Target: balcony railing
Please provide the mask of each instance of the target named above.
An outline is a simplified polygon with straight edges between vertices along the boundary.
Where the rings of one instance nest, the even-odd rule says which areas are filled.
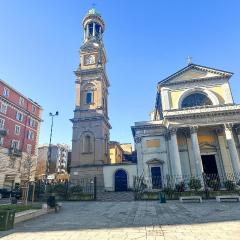
[[[12,156],[21,157],[22,155],[22,151],[16,148],[9,148],[9,155]]]

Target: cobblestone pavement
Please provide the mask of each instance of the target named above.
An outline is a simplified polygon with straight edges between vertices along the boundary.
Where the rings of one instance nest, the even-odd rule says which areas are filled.
[[[161,204],[156,201],[139,201],[135,202],[67,202],[63,204],[63,209],[58,213],[47,214],[36,219],[15,225],[14,230],[0,233],[0,238],[2,235],[2,240],[101,240],[124,240],[128,239],[145,240],[179,240],[183,239],[196,240],[200,239],[205,240],[222,240],[240,240],[240,203],[227,202],[225,203],[218,203],[214,201],[210,201],[202,203],[186,203],[182,204],[176,201],[172,201],[165,204]]]

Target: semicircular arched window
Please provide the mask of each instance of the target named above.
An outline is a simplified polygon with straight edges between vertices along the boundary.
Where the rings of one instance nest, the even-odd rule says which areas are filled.
[[[212,105],[212,103],[211,101],[205,94],[201,93],[195,93],[191,94],[184,98],[181,104],[181,108],[186,108],[200,106]]]

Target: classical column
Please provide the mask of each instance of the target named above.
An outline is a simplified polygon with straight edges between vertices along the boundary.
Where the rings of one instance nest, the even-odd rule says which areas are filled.
[[[86,33],[86,37],[88,40],[89,36],[89,24],[87,24]]]
[[[225,125],[225,132],[227,143],[229,148],[229,152],[231,157],[233,169],[234,173],[240,174],[240,163],[238,154],[232,130],[233,124],[228,123],[226,124]]]
[[[223,134],[223,130],[224,129],[220,128],[216,130],[217,134],[218,140],[219,145],[222,159],[224,168],[224,172],[225,172],[227,179],[229,175],[230,178],[233,172],[232,165],[231,161],[227,152],[227,150],[225,142],[225,136]]]
[[[95,29],[96,31],[95,27],[95,23],[93,23],[93,35],[95,38]]]
[[[171,138],[170,142],[171,146],[170,147],[171,165],[173,169],[172,170],[173,175],[177,176],[176,177],[177,182],[183,181],[182,180],[182,174],[180,158],[178,146],[177,139],[177,129],[173,127],[172,127],[168,129],[170,130],[169,131]]]
[[[193,153],[195,162],[195,166],[196,172],[197,177],[202,177],[203,169],[201,156],[200,151],[198,139],[197,134],[198,127],[196,126],[192,126],[191,128],[190,126],[190,130],[192,145]]]

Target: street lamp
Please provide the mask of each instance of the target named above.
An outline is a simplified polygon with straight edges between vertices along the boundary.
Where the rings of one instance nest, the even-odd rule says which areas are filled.
[[[50,112],[49,115],[51,118],[51,124],[50,137],[48,149],[48,156],[46,164],[45,180],[45,192],[47,188],[48,179],[49,165],[51,158],[51,153],[52,149],[51,146],[52,137],[53,123],[53,119],[54,117],[59,115],[59,113],[57,110],[55,114],[54,114]]]

